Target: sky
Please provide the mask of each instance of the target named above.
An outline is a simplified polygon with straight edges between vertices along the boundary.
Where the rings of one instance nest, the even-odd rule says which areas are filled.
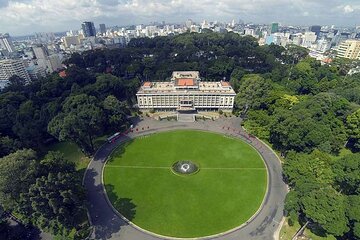
[[[96,28],[100,23],[104,23],[108,26],[122,26],[126,25],[165,21],[171,23],[179,23],[189,19],[199,22],[205,19],[209,21],[228,21],[241,19],[246,22],[263,23],[279,22],[285,25],[322,25],[351,26],[360,25],[360,0],[215,0],[98,0],[0,0],[0,33],[9,33],[14,36],[30,34],[37,32],[56,32],[80,29],[82,21],[94,21]]]

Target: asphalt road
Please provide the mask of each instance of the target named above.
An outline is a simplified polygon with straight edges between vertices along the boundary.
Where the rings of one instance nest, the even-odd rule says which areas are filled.
[[[191,123],[184,123],[164,120],[158,121],[148,118],[139,121],[134,124],[135,131],[118,139],[115,143],[108,143],[104,145],[99,149],[90,163],[85,174],[84,181],[84,185],[88,192],[88,198],[89,204],[88,208],[91,221],[94,229],[91,239],[110,239],[133,240],[157,240],[162,238],[139,230],[125,221],[116,213],[108,202],[104,192],[104,188],[102,182],[102,173],[106,158],[120,144],[125,141],[138,136],[163,131],[168,131],[174,129],[196,129],[217,132],[234,136],[246,140],[259,151],[266,163],[268,170],[268,179],[269,181],[267,194],[263,203],[262,207],[255,217],[249,221],[246,225],[220,236],[209,238],[207,239],[232,240],[270,240],[274,239],[275,234],[283,217],[284,201],[287,192],[287,188],[282,178],[282,170],[280,162],[274,152],[258,140],[254,138],[250,138],[251,141],[244,137],[244,130],[240,129],[240,118],[224,118],[213,121],[202,121]]]

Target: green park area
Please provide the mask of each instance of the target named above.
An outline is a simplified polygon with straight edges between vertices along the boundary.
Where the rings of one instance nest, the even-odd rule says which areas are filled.
[[[76,144],[69,142],[61,142],[50,145],[47,149],[49,151],[58,151],[64,155],[64,158],[70,161],[75,163],[77,171],[78,170],[85,170],[90,160],[90,158],[86,157]]]
[[[261,156],[249,145],[243,141],[227,137],[223,135],[207,132],[183,130],[160,133],[139,138],[120,146],[112,155],[105,168],[104,181],[109,198],[117,210],[124,216],[143,229],[162,235],[174,237],[201,237],[221,233],[240,226],[252,217],[260,207],[266,192],[267,184],[267,171]],[[185,175],[174,174],[171,168],[176,161],[192,161],[200,170],[194,174]]]
[[[296,221],[290,226],[288,222],[289,218],[286,218],[286,220],[283,225],[279,235],[279,240],[285,240],[292,239],[300,228],[303,226],[297,221]],[[302,236],[304,239],[321,240],[336,240],[336,238],[335,237],[331,235],[327,235],[323,230],[315,227],[311,230],[307,228],[303,232]],[[313,232],[317,231],[316,232],[316,233]]]

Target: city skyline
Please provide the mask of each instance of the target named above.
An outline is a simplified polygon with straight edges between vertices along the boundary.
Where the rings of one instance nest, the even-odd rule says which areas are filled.
[[[355,0],[342,1],[338,0],[321,1],[299,0],[286,1],[282,0],[255,0],[250,2],[243,0],[222,0],[215,3],[207,0],[193,2],[189,0],[175,0],[171,1],[157,0],[151,2],[143,0],[96,0],[90,1],[80,0],[75,2],[68,0],[58,1],[36,0],[0,0],[0,28],[3,33],[8,32],[14,36],[32,34],[36,32],[55,32],[73,29],[80,29],[82,21],[94,21],[97,28],[100,22],[109,25],[123,25],[147,23],[156,21],[177,22],[183,22],[189,18],[198,22],[204,19],[223,21],[230,21],[234,18],[237,23],[241,19],[247,22],[264,23],[278,22],[290,25],[311,25],[316,24],[323,25],[354,26],[360,23],[356,17],[360,12],[360,3]]]

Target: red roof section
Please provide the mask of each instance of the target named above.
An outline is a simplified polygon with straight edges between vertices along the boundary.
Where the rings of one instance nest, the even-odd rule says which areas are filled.
[[[326,58],[322,60],[324,63],[330,63],[334,60],[330,58]]]
[[[221,84],[223,86],[230,86],[230,84],[231,83],[227,82],[222,81]]]
[[[67,75],[64,69],[63,71],[61,71],[60,70],[59,75],[61,78],[65,78]]]
[[[111,67],[107,67],[105,71],[107,73],[111,73],[112,72],[112,68]]]
[[[143,86],[146,87],[150,87],[151,86],[151,82],[144,82]]]
[[[188,78],[180,78],[182,79],[178,79],[178,81],[177,85],[180,86],[193,86],[194,84],[194,79]]]

